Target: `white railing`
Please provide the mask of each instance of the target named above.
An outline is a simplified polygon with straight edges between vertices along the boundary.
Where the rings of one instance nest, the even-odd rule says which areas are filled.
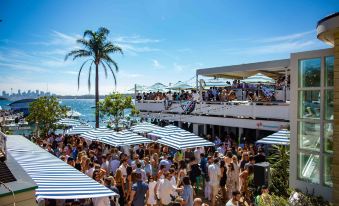
[[[262,118],[266,119],[289,120],[289,103],[261,102],[234,101],[230,102],[207,102],[197,103],[194,110],[191,114],[194,115],[204,115],[224,117],[243,118],[248,118],[257,119]],[[164,101],[142,100],[144,101],[137,101],[135,104],[138,109],[143,112],[162,113],[166,113],[183,114],[184,112],[181,106],[180,102],[173,101],[171,106],[165,109],[165,105]]]

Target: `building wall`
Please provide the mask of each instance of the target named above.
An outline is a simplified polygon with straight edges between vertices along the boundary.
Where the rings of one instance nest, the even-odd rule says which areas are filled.
[[[325,132],[330,131],[323,125],[331,125],[333,121],[325,119],[325,94],[332,95],[327,91],[334,87],[324,87],[325,63],[325,57],[329,56],[333,56],[333,49],[323,49],[325,50],[320,50],[297,53],[291,54],[291,92],[290,127],[291,133],[290,156],[290,186],[301,190],[310,193],[314,192],[315,195],[320,195],[328,200],[332,200],[332,186],[325,184],[325,180],[329,180],[327,175],[325,179],[325,172],[331,170],[331,164],[325,165],[332,156],[332,154],[325,149]],[[299,78],[299,60],[320,58],[321,62],[320,79],[322,79],[320,86],[301,86],[298,84]],[[300,103],[304,101],[306,94],[301,92],[308,92],[308,96],[314,97],[312,103],[317,104],[319,103],[319,113],[313,116],[308,114],[303,114],[308,107]],[[311,132],[307,131],[302,125],[311,125],[310,129],[320,133],[316,136]],[[318,141],[308,145],[305,139],[310,138],[314,140],[314,137],[319,137]],[[300,133],[298,136],[298,127]],[[299,93],[302,98],[299,98]],[[312,135],[307,135],[308,132]]]

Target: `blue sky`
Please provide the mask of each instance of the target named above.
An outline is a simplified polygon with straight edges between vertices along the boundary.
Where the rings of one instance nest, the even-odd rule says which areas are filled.
[[[67,52],[77,47],[75,40],[81,37],[84,30],[89,29],[95,30],[101,26],[107,27],[111,32],[109,36],[112,41],[122,47],[125,53],[123,56],[117,54],[112,56],[119,65],[120,71],[117,75],[118,86],[117,90],[123,92],[133,87],[134,83],[149,85],[160,81],[165,84],[174,83],[179,80],[186,81],[194,77],[196,69],[286,58],[293,52],[325,48],[329,47],[316,38],[315,26],[318,20],[338,10],[339,5],[336,0],[320,0],[278,1],[262,0],[258,1],[214,0],[209,1],[197,0],[164,0],[112,1],[91,0],[85,1],[65,0],[51,1],[27,0],[23,1],[13,0],[0,0],[0,68],[0,91],[37,89],[50,91],[59,94],[88,94],[87,81],[88,74],[87,70],[81,75],[80,90],[77,89],[77,73],[82,61],[64,61],[64,57]],[[106,94],[114,90],[114,82],[111,76],[105,79],[103,72],[100,73],[100,94]],[[94,87],[89,93],[94,94]],[[193,83],[194,79],[188,82]]]

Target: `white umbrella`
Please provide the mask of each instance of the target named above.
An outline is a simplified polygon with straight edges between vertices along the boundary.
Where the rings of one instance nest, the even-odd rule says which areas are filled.
[[[108,128],[102,127],[100,128],[96,128],[86,132],[80,135],[80,136],[84,138],[92,141],[95,140],[99,140],[103,137],[111,135],[113,132],[114,131]]]
[[[94,129],[92,128],[94,127],[89,126],[91,125],[83,124],[85,125],[81,125],[73,126],[71,129],[67,130],[65,134],[72,135],[79,135],[87,132]]]
[[[162,128],[158,126],[151,123],[145,122],[141,122],[143,123],[140,123],[136,125],[131,127],[131,131],[135,132],[136,133],[147,133],[157,130],[161,129]]]
[[[108,135],[103,135],[100,139],[99,141],[106,144],[117,147],[118,146],[125,146],[141,144],[145,143],[149,143],[153,142],[153,141],[147,138],[127,130],[125,130],[118,132],[114,132]]]
[[[254,75],[247,78],[243,80],[240,81],[246,83],[251,83],[255,84],[260,83],[271,83],[271,84],[275,83],[275,80],[271,78],[260,73],[258,73]]]
[[[68,126],[72,126],[81,125],[81,122],[79,120],[68,118],[64,118],[56,122],[56,124]]]
[[[147,88],[147,90],[152,92],[156,92],[160,91],[158,92],[163,92],[167,91],[166,87],[164,84],[160,83],[155,83],[155,84]]]
[[[174,90],[185,90],[195,88],[181,81],[178,81],[177,83],[172,86],[168,87],[167,88],[167,89]]]

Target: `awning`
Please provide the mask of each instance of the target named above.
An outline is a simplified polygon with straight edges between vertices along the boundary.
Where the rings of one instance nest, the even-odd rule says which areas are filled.
[[[92,129],[94,128],[89,125],[76,125],[78,126],[74,126],[70,129],[65,132],[65,134],[72,135],[78,135],[83,134],[91,130],[94,130]]]
[[[68,126],[72,126],[81,125],[81,122],[78,120],[69,118],[66,118],[62,119],[56,122],[56,124]]]
[[[273,134],[263,138],[257,141],[256,144],[262,144],[279,145],[290,145],[290,131],[288,130],[281,130]]]
[[[110,196],[119,196],[111,190],[100,184],[91,178],[77,170],[63,161],[39,147],[22,136],[12,135],[7,138],[7,149],[9,153],[22,167],[25,171],[34,181],[39,186],[36,190],[36,197],[38,200],[42,198],[49,199],[75,199],[90,198]]]
[[[108,135],[102,136],[98,141],[109,145],[117,147],[118,146],[134,145],[153,142],[153,141],[147,138],[127,130],[125,130],[118,132],[114,132]]]
[[[102,128],[96,128],[86,132],[80,135],[82,137],[89,140],[94,141],[98,140],[105,136],[107,136],[113,133],[114,131],[110,129],[105,127],[100,127]]]
[[[147,133],[157,130],[161,129],[162,128],[158,126],[151,123],[145,122],[141,122],[143,123],[140,123],[136,125],[131,127],[131,131],[135,132],[136,133]]]

